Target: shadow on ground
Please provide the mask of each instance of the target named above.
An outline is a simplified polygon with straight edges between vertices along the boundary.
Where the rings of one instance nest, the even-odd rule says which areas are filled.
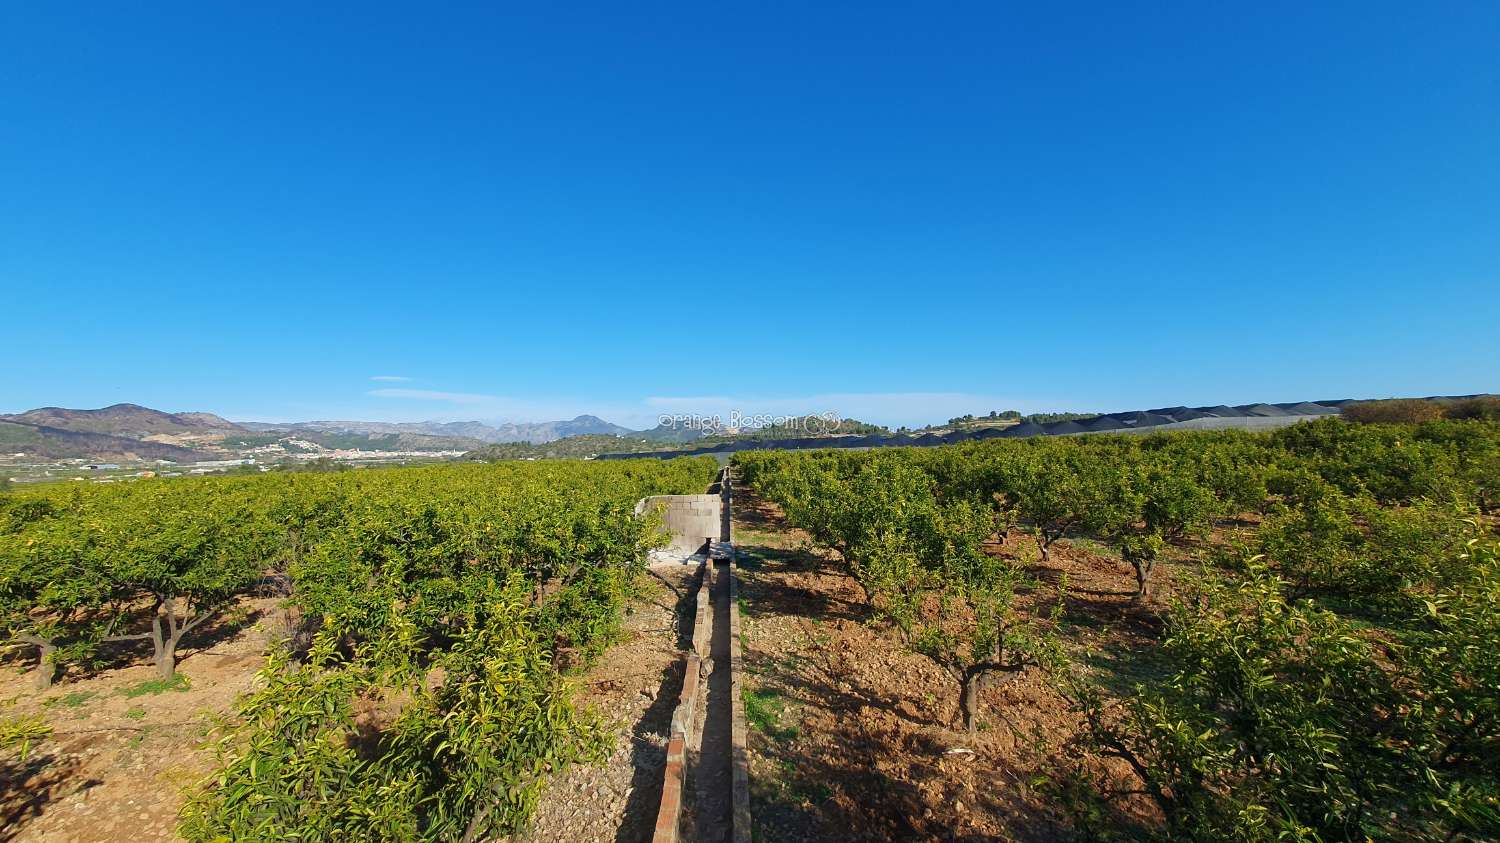
[[[812,645],[793,657],[746,646],[746,666],[759,690],[746,694],[751,748],[759,763],[751,776],[752,814],[757,840],[773,843],[821,840],[866,841],[948,840],[975,843],[995,837],[954,827],[950,777],[934,766],[924,767],[914,759],[942,759],[949,746],[933,735],[946,735],[950,725],[925,711],[917,711],[836,667],[827,650]],[[869,621],[868,609],[856,601],[840,600],[784,581],[781,575],[801,569],[803,562],[769,549],[758,571],[745,578],[746,612],[751,619],[844,617],[856,623]],[[1065,839],[1058,816],[1017,797],[1000,769],[992,786],[963,797],[967,811],[1008,817],[1010,828],[1023,830],[1013,839],[1035,843]],[[832,713],[818,719],[819,736],[811,749],[798,729],[757,713],[766,705]],[[890,764],[892,746],[897,747],[909,771],[897,777],[881,770]],[[899,730],[868,714],[873,710],[903,722]],[[816,644],[819,627],[807,632]]]
[[[0,759],[0,843],[19,839],[28,821],[41,814],[47,804],[70,793],[89,789],[102,783],[92,779],[79,782],[73,779],[80,763],[75,760],[62,760],[51,754],[31,754],[25,761],[15,757]]]
[[[640,843],[651,839],[660,805],[666,746],[671,717],[679,699],[684,679],[682,659],[676,659],[661,672],[653,702],[630,728],[632,772],[629,795],[621,824],[615,838],[616,843]],[[696,608],[697,577],[690,578],[685,587],[678,588],[664,578],[657,576],[677,597],[673,611],[676,633],[675,646],[680,650],[690,648]]]
[[[923,710],[839,668],[832,623],[867,624],[875,622],[853,581],[841,585],[838,565],[805,548],[803,538],[784,528],[775,509],[741,493],[736,506],[736,536],[744,576],[742,613],[750,633],[743,647],[747,677],[746,709],[752,758],[751,795],[755,839],[767,843],[831,840],[852,841],[991,840],[995,837],[959,828],[947,790],[955,781],[936,766],[944,756],[948,726],[932,710]],[[966,811],[1006,816],[1010,828],[1023,830],[1015,839],[1034,843],[1061,840],[1059,817],[1015,796],[1002,770],[995,770],[995,781],[964,797]],[[802,638],[802,645],[766,646],[772,624],[782,635]],[[892,772],[893,752],[900,755],[899,772]],[[816,711],[815,725],[802,714]]]

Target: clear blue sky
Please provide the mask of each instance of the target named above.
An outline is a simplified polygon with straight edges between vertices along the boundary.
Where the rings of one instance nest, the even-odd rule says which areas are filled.
[[[639,423],[661,409],[831,410],[903,424],[992,409],[1096,409],[1500,390],[1500,4],[1486,2],[1082,3],[739,4],[417,4],[7,3],[0,12],[0,411],[127,402],[248,418],[542,418],[587,411]]]

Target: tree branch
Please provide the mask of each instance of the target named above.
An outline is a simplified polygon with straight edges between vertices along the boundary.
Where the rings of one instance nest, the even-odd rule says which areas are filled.
[[[180,635],[185,635],[194,628],[210,617],[216,614],[216,609],[207,609],[191,620],[185,623],[180,629]]]

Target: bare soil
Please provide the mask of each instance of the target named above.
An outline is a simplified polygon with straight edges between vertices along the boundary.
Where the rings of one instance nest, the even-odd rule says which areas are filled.
[[[0,758],[0,841],[151,841],[176,839],[177,814],[186,790],[197,784],[213,765],[212,753],[201,746],[213,717],[228,713],[263,664],[268,640],[282,621],[278,598],[246,598],[188,636],[179,654],[178,673],[185,678],[178,688],[160,689],[147,643],[106,651],[107,667],[90,676],[65,675],[45,692],[32,688],[31,659],[14,655],[0,671],[0,717],[39,715],[55,730],[52,737],[38,744],[24,763],[11,752]]]
[[[972,734],[961,727],[958,684],[926,658],[905,648],[897,634],[865,607],[860,589],[834,562],[812,548],[806,534],[786,526],[777,508],[742,488],[736,490],[735,543],[741,552],[743,643],[754,831],[761,841],[1070,840],[1076,837],[1054,791],[1064,771],[1083,763],[1091,773],[1117,779],[1125,773],[1107,760],[1080,756],[1081,719],[1048,676],[1035,669],[982,692],[981,728]],[[990,551],[1019,559],[1043,585],[1031,600],[1055,601],[1054,583],[1067,576],[1064,640],[1106,685],[1123,694],[1157,676],[1151,657],[1160,628],[1158,602],[1132,600],[1134,581],[1130,567],[1089,541],[1057,543],[1045,564],[1030,538],[1014,534]],[[1123,800],[1121,822],[1152,822],[1150,805]],[[1170,594],[1170,565],[1158,565],[1157,595]]]

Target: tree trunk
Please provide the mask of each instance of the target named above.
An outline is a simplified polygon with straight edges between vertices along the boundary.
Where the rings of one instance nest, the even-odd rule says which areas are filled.
[[[1154,560],[1131,560],[1136,576],[1137,588],[1134,600],[1144,600],[1147,596],[1152,571],[1154,567]]]
[[[155,664],[159,678],[165,681],[171,681],[175,676],[175,656],[176,642],[167,642],[155,658]]]
[[[160,600],[156,613],[152,620],[152,628],[149,634],[154,650],[154,661],[160,679],[170,681],[175,677],[176,651],[186,634],[214,614],[214,608],[195,607],[191,601],[184,599],[185,608],[201,610],[196,617],[188,616],[179,621],[175,608],[178,597],[169,597]]]
[[[854,569],[853,561],[850,558],[848,550],[845,546],[840,544],[833,547],[839,555],[839,559],[844,568],[853,573]],[[814,553],[812,557],[816,560],[814,568],[815,572],[821,574],[825,568],[823,567],[824,557],[818,554]]]
[[[154,662],[159,678],[168,682],[175,677],[175,651],[180,638],[180,631],[177,627],[174,601],[170,599],[161,602],[152,623],[151,639],[154,651]]]
[[[160,678],[170,679],[171,675],[162,676],[165,650],[165,636],[162,629],[163,625],[162,612],[160,606],[152,620],[152,624],[149,636],[153,647],[153,662]]]
[[[962,681],[962,688],[960,698],[960,707],[964,728],[971,733],[978,730],[978,717],[979,693],[982,687],[983,673],[970,671],[966,675]]]
[[[57,672],[57,666],[55,659],[56,644],[50,640],[38,640],[34,642],[39,649],[39,658],[37,666],[33,672],[34,687],[39,690],[50,688]]]
[[[849,558],[847,550],[839,548],[839,552],[848,576],[854,581],[861,591],[864,605],[872,608],[874,604],[874,594],[862,579],[860,575],[860,567]],[[821,571],[821,567],[817,570]]]

